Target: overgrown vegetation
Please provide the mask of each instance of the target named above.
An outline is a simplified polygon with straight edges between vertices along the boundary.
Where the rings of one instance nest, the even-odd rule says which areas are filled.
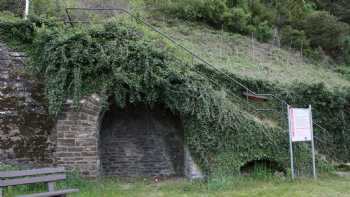
[[[199,65],[195,67],[178,61],[163,43],[156,43],[136,27],[129,24],[114,21],[103,25],[87,27],[79,26],[73,28],[47,21],[38,23],[32,21],[24,22],[20,20],[14,21],[2,19],[0,23],[1,38],[9,42],[25,43],[32,58],[31,71],[46,84],[46,94],[49,100],[49,109],[52,115],[58,114],[62,108],[63,102],[68,98],[73,98],[76,108],[81,98],[96,92],[103,96],[106,105],[107,97],[112,96],[121,107],[128,103],[143,103],[151,106],[158,103],[163,104],[183,117],[187,143],[196,155],[202,166],[207,172],[215,174],[238,174],[241,166],[249,161],[263,159],[273,160],[281,163],[286,167],[288,163],[288,151],[287,134],[281,127],[267,124],[262,120],[246,111],[237,100],[232,99],[230,95],[240,95],[242,90],[236,87],[232,88],[232,84],[226,76],[220,76],[214,77],[219,85],[213,84],[205,69],[198,69]],[[323,121],[328,125],[332,132],[342,131],[342,137],[335,133],[341,140],[339,146],[347,148],[340,152],[336,159],[347,159],[348,150],[346,121],[348,116],[339,121],[340,108],[348,106],[348,95],[341,91],[333,93],[321,87],[310,93],[310,88],[303,89],[295,88],[283,94],[287,99],[289,95],[298,95],[293,102],[298,105],[313,101],[317,109],[327,116]],[[256,81],[248,79],[243,79],[233,75],[232,77],[242,81],[253,89],[276,90],[274,84],[267,84],[263,81]],[[262,37],[269,37],[266,33],[271,29],[267,20],[257,19],[261,29],[251,24],[251,28],[261,31]],[[307,40],[305,32],[298,32],[290,25],[295,37]],[[211,6],[213,10],[222,9],[222,4],[218,3]],[[235,10],[238,17],[246,14],[241,10]],[[212,12],[207,19],[221,17]],[[338,146],[338,141],[330,145],[338,152]],[[330,110],[323,108],[330,103],[333,104]],[[319,96],[320,100],[313,100],[315,95]],[[306,95],[309,100],[300,100]],[[334,153],[324,153],[329,156]],[[17,28],[16,23],[22,24]],[[336,126],[332,127],[335,122]]]
[[[2,11],[6,11],[11,12],[17,16],[22,16],[24,11],[25,4],[25,0],[0,0],[0,12]]]
[[[219,29],[223,28],[225,30],[251,36],[252,35],[259,40],[264,42],[279,39],[285,47],[292,47],[299,50],[303,50],[305,54],[310,57],[317,58],[318,48],[323,49],[329,55],[339,60],[344,60],[344,53],[345,39],[350,35],[350,30],[347,18],[347,10],[341,7],[345,3],[341,2],[309,0],[308,1],[300,0],[274,0],[270,1],[264,0],[243,1],[239,0],[186,0],[182,1],[166,0],[148,0],[150,6],[155,7],[169,15],[176,16],[185,20],[205,22]],[[331,9],[325,5],[332,5],[335,9]],[[326,11],[329,9],[335,16]],[[335,15],[341,17],[340,21]]]
[[[218,89],[211,84],[209,80],[194,72],[189,66],[177,61],[164,49],[157,47],[150,41],[134,28],[121,23],[112,22],[99,27],[89,28],[72,28],[60,27],[52,29],[40,29],[33,45],[35,49],[32,54],[33,59],[33,69],[37,75],[44,76],[47,86],[47,93],[50,104],[50,111],[55,114],[59,112],[65,99],[72,97],[77,105],[81,97],[97,92],[102,96],[108,96],[112,95],[119,106],[123,107],[128,103],[143,103],[151,106],[157,103],[163,103],[175,113],[179,113],[184,118],[185,130],[188,145],[197,155],[208,172],[226,170],[232,174],[239,172],[239,168],[247,161],[258,158],[270,158],[283,163],[285,162],[287,149],[286,144],[286,135],[280,128],[270,128],[265,126],[246,113],[242,112],[227,96],[224,89]],[[254,136],[259,143],[251,144],[249,140],[244,143],[237,143]]]
[[[204,67],[198,68],[209,77],[228,89],[235,94],[239,94],[243,91],[242,88],[230,82],[234,79],[242,83],[255,90],[259,90],[263,92],[267,92],[274,93],[281,98],[285,99],[290,105],[294,106],[307,107],[310,103],[313,108],[313,119],[323,126],[327,129],[327,132],[320,130],[315,126],[315,136],[320,139],[323,145],[318,146],[318,151],[333,158],[334,160],[349,161],[350,155],[350,148],[349,144],[350,136],[349,134],[350,128],[347,122],[350,121],[350,100],[349,87],[340,87],[331,91],[321,83],[311,84],[299,83],[295,82],[292,86],[285,87],[262,80],[257,80],[246,78],[240,78],[233,74],[223,74]],[[275,102],[275,105],[270,103],[270,107],[274,106],[278,111],[281,103]],[[283,114],[278,115],[283,117]]]
[[[281,128],[265,126],[262,122],[245,112],[228,97],[225,89],[215,86],[203,75],[194,71],[190,66],[175,60],[166,48],[159,47],[159,43],[154,43],[134,27],[122,22],[111,22],[100,26],[82,27],[73,28],[59,24],[39,27],[35,27],[35,31],[29,52],[32,61],[30,69],[38,78],[46,84],[46,92],[49,102],[49,111],[54,115],[60,112],[64,101],[72,97],[77,108],[80,99],[93,93],[99,93],[107,103],[107,97],[112,96],[118,105],[122,107],[129,103],[143,103],[151,106],[158,103],[162,103],[175,113],[179,114],[183,117],[187,143],[195,154],[203,167],[209,173],[215,173],[238,174],[241,166],[248,161],[258,159],[272,159],[287,166],[287,139],[287,135]],[[30,28],[34,23],[24,23]]]

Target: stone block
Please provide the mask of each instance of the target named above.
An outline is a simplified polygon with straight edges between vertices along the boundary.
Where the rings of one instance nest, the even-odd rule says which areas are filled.
[[[76,144],[76,140],[74,139],[69,139],[63,138],[65,139],[60,139],[56,142],[60,145],[63,146],[67,146],[67,147],[71,146],[75,146]]]

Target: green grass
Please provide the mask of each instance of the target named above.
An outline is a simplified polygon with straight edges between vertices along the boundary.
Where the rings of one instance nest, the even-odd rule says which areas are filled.
[[[203,24],[191,23],[174,19],[170,19],[161,15],[154,17],[149,17],[149,21],[163,32],[170,35],[183,45],[220,69],[225,69],[242,77],[266,80],[275,83],[282,85],[290,85],[296,82],[302,82],[308,84],[321,83],[325,83],[326,87],[332,88],[342,86],[350,86],[350,81],[343,75],[336,71],[338,66],[323,62],[313,62],[302,56],[300,52],[279,48],[271,44],[264,43],[260,43],[248,37],[237,34],[216,30]]]
[[[293,181],[283,178],[267,178],[269,179],[247,177],[214,179],[207,182],[191,182],[183,179],[162,181],[164,182],[156,183],[149,180],[142,180],[130,183],[113,180],[87,181],[71,182],[70,186],[76,187],[80,188],[81,192],[71,195],[73,197],[122,197],[126,196],[131,197],[236,197],[265,197],[301,196],[306,197],[346,197],[350,196],[350,178],[344,178],[332,176],[325,176],[317,180],[309,179],[302,179]],[[20,193],[18,189],[12,189],[4,196],[13,196]],[[25,193],[25,190],[20,191]]]

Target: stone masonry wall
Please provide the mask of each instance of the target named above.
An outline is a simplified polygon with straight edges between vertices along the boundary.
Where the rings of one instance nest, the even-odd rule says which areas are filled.
[[[137,177],[164,176],[184,176],[184,157],[183,134],[182,122],[179,118],[173,115],[168,111],[159,106],[149,109],[143,105],[130,105],[123,109],[113,106],[104,116],[101,129],[99,146],[101,165],[101,173],[106,176]]]
[[[96,177],[100,175],[127,176],[180,176],[185,174],[192,177],[199,173],[193,171],[195,165],[188,151],[184,154],[183,135],[181,125],[181,121],[162,108],[148,111],[142,106],[120,110],[107,112],[102,115],[100,102],[98,95],[93,95],[81,101],[80,110],[76,111],[70,107],[72,103],[68,101],[63,111],[56,120],[52,120],[48,114],[47,101],[43,94],[45,86],[24,73],[25,54],[13,51],[0,42],[0,163],[23,164],[31,167],[56,166],[64,166],[70,169],[78,169],[84,177]]]
[[[23,70],[25,66],[25,57],[23,53],[19,53],[10,49],[4,44],[0,42],[0,162],[13,163],[29,164],[37,166],[43,166],[52,164],[53,160],[52,153],[54,149],[53,122],[48,115],[46,105],[46,101],[42,94],[43,90],[42,85],[34,81],[28,76],[24,74]]]
[[[69,101],[66,106],[63,113],[59,116],[56,124],[57,136],[57,142],[55,156],[57,165],[66,167],[69,169],[74,169],[79,170],[82,175],[86,177],[98,177],[98,170],[98,121],[100,110],[99,100],[97,96],[93,96],[83,100],[81,102],[80,110],[77,111],[71,108],[71,104]]]

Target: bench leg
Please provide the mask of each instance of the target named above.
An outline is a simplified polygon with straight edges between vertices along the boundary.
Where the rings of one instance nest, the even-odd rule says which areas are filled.
[[[51,192],[55,191],[55,183],[53,182],[49,182],[48,184],[48,188],[49,192]]]
[[[3,197],[3,190],[0,186],[0,197]]]

